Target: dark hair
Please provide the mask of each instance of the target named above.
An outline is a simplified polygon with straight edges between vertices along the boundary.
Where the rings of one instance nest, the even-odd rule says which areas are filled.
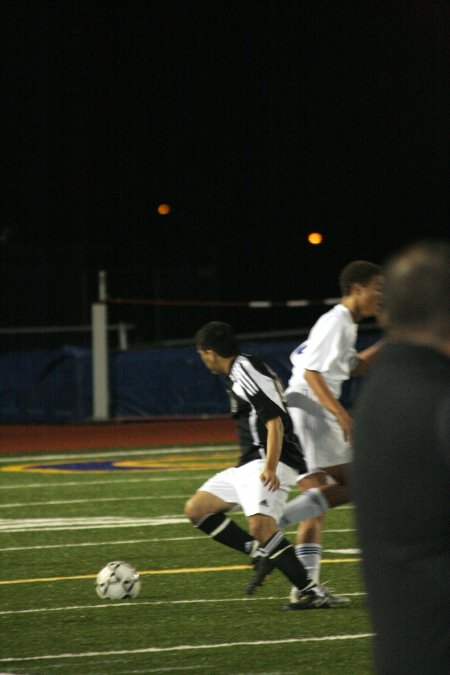
[[[239,351],[238,344],[232,327],[227,323],[219,321],[213,321],[206,324],[197,331],[195,338],[195,344],[197,349],[205,350],[210,349],[216,352],[223,357],[228,357],[235,356]]]
[[[383,274],[380,266],[368,261],[360,260],[350,262],[350,263],[343,268],[339,276],[339,284],[342,295],[346,296],[350,294],[352,284],[357,283],[364,285],[369,284],[373,277]]]
[[[447,340],[450,336],[450,242],[425,240],[412,245],[388,261],[385,267],[384,304],[387,326],[393,332],[401,333],[402,329],[411,330],[434,330],[438,338]]]

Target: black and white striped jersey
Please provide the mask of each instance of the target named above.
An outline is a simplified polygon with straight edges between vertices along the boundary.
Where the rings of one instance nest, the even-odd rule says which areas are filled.
[[[294,468],[300,472],[306,471],[299,442],[293,432],[292,423],[285,404],[284,388],[277,375],[264,363],[255,357],[243,354],[239,354],[234,361],[229,374],[226,379],[226,387],[230,402],[231,412],[236,424],[240,443],[241,457],[238,465],[263,457],[266,448],[267,434],[266,424],[269,420],[280,417],[284,427],[284,437],[280,461]]]

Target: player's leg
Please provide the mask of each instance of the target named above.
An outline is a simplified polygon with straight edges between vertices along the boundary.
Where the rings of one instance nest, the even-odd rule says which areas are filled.
[[[299,596],[295,598],[295,602],[285,606],[286,609],[312,609],[331,606],[328,593],[308,577],[306,570],[296,555],[293,546],[281,531],[277,529],[275,519],[261,514],[256,514],[249,517],[249,527],[254,536],[265,542],[256,550],[259,555],[256,559],[255,571],[246,588],[246,594],[252,594],[263,582],[264,578],[276,568],[281,571],[296,589],[300,589]]]
[[[281,462],[277,468],[277,475],[280,480],[280,487],[274,492],[269,491],[261,482],[259,478],[263,464],[262,460],[251,463],[241,472],[239,484],[240,498],[241,505],[248,520],[251,534],[261,543],[256,552],[255,569],[246,587],[246,593],[251,594],[262,584],[266,576],[276,568],[280,570],[296,587],[302,588],[305,593],[304,603],[306,608],[320,607],[324,600],[324,593],[315,587],[314,583],[309,579],[303,566],[296,556],[293,545],[278,528],[276,523],[279,518],[287,498],[290,487],[295,484],[296,478],[295,470]]]
[[[297,530],[295,553],[304,565],[310,578],[314,580],[318,587],[324,592],[326,599],[322,607],[344,607],[350,604],[349,598],[331,593],[328,589],[321,586],[319,582],[322,553],[321,538],[325,516],[323,515],[300,523]],[[329,505],[336,505],[348,501],[347,485],[327,484],[330,479],[328,472],[329,468],[334,480],[344,480],[348,469],[347,465],[332,467],[327,467],[327,473],[317,474],[304,478],[300,483],[300,487],[306,488],[306,491],[311,490],[311,485],[325,494],[331,495]],[[302,591],[292,586],[290,593],[290,609],[302,609]]]
[[[297,530],[295,542],[295,551],[297,556],[304,566],[307,571],[309,577],[313,579],[316,583],[319,583],[320,571],[320,566],[322,555],[322,547],[321,542],[324,520],[325,516],[318,516],[318,517],[306,520],[300,523]]]
[[[314,518],[321,517],[331,508],[347,503],[349,499],[348,485],[334,484],[319,485],[308,489],[287,503],[279,522],[279,527],[283,529],[290,525]]]
[[[308,471],[301,479],[310,477],[309,485],[303,484],[307,489],[287,504],[284,510],[283,517],[279,524],[282,529],[291,524],[323,516],[329,508],[346,503],[349,499],[348,490],[347,467],[352,455],[351,445],[343,438],[342,430],[335,417],[324,408],[305,396],[301,400],[306,409],[294,407],[288,407],[294,428],[302,446]],[[288,404],[290,399],[288,394]]]
[[[326,473],[333,478],[336,483],[346,488],[347,488],[347,501],[349,500],[348,489],[349,480],[350,462],[341,463],[334,465],[330,465],[326,467]]]
[[[321,539],[325,514],[328,509],[348,501],[348,492],[344,472],[336,467],[347,462],[351,454],[350,446],[343,438],[342,431],[335,418],[317,401],[312,393],[304,389],[288,393],[288,408],[296,434],[300,440],[309,473],[302,476],[298,486],[302,493],[286,505],[279,526],[283,528],[291,524],[299,523],[296,536],[296,554],[308,570],[308,574],[319,584],[320,568],[322,554]],[[327,592],[329,606],[341,605],[345,602]],[[300,595],[298,589],[292,587],[290,595],[291,602],[298,602]]]
[[[287,390],[288,411],[290,415],[295,433],[299,440],[308,471],[300,476],[297,483],[302,494],[285,504],[284,513],[279,523],[279,527],[283,530],[286,526],[308,520],[308,524],[300,525],[302,535],[298,544],[303,542],[303,533],[307,542],[320,544],[320,537],[321,531],[320,520],[329,506],[328,502],[323,499],[319,489],[322,485],[326,485],[326,475],[318,462],[318,439],[329,433],[327,422],[324,418],[324,408],[317,401],[312,398],[312,394],[306,390]]]
[[[304,566],[310,578],[319,584],[320,567],[322,552],[321,542],[323,526],[325,516],[321,515],[316,517],[307,519],[299,523],[296,534],[295,553]],[[319,488],[326,484],[326,478],[324,472],[320,472],[305,477],[299,481],[299,489],[303,492],[313,488]]]
[[[229,472],[234,470],[230,469],[218,474],[208,481],[185,503],[185,514],[194,525],[218,542],[246,554],[251,554],[257,548],[258,542],[255,542],[252,536],[227,516],[225,514],[238,503],[238,497],[231,484]]]
[[[295,552],[297,557],[304,566],[309,578],[313,580],[316,584],[319,584],[320,568],[322,551],[321,544],[322,528],[324,519],[323,515],[307,519],[299,523],[296,534]],[[322,472],[317,472],[303,477],[298,483],[299,488],[302,492],[314,488],[318,488],[326,484],[326,475]],[[302,592],[294,585],[292,585],[289,597],[291,603],[298,603]]]
[[[257,554],[264,560],[264,570],[268,575],[274,568],[278,568],[289,580],[299,588],[303,588],[309,585],[309,580],[303,565],[296,557],[294,548],[282,532],[277,528],[275,519],[271,516],[257,513],[248,517],[249,529],[254,538],[261,542],[257,550]],[[245,591],[250,595],[262,583],[257,574],[252,577],[253,581],[258,581],[261,583],[249,583]]]
[[[287,396],[288,408],[293,424],[294,431],[299,439],[303,452],[304,458],[310,473],[304,475],[298,482],[298,486],[301,492],[305,492],[309,489],[318,488],[326,484],[326,477],[322,470],[315,472],[315,434],[317,423],[317,417],[322,415],[322,410],[318,403],[305,394],[298,391],[291,391]],[[305,567],[309,576],[318,583],[321,557],[321,543],[322,525],[324,518],[323,514],[301,520],[297,528],[295,552],[297,556]],[[298,592],[294,586],[291,591],[291,595]]]

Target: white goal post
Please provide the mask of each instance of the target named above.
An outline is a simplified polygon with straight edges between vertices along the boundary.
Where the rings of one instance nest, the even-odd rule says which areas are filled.
[[[104,422],[110,420],[109,362],[109,350],[108,335],[110,331],[117,331],[119,350],[124,351],[128,350],[128,331],[135,328],[134,324],[120,322],[113,325],[108,325],[108,308],[107,277],[106,271],[98,271],[98,302],[91,304],[91,324],[92,368],[92,382],[93,408],[92,421]]]
[[[108,355],[108,321],[107,304],[99,302],[92,305],[92,359],[93,381],[93,421],[105,421],[109,420],[109,378]]]
[[[105,421],[109,420],[109,362],[108,353],[108,309],[106,301],[107,299],[107,275],[105,271],[98,272],[98,296],[99,302],[93,304],[91,313],[92,327],[92,360],[93,382],[93,421]]]

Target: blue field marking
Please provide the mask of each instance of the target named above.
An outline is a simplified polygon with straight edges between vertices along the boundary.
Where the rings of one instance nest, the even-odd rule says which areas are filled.
[[[123,462],[119,463],[111,460],[89,461],[53,464],[31,465],[25,465],[23,470],[44,471],[50,471],[54,470],[68,472],[89,471],[87,472],[120,471],[151,471],[164,470],[164,467],[160,465],[156,466],[137,466],[139,465],[128,466]],[[174,468],[171,466],[167,466],[167,469]]]
[[[50,473],[67,473],[88,472],[92,473],[109,472],[149,472],[169,470],[173,470],[174,466],[165,466],[161,465],[153,466],[144,466],[132,465],[128,466],[123,462],[116,462],[112,460],[69,462],[49,464],[17,464],[2,468],[2,471],[33,473],[37,472]]]

